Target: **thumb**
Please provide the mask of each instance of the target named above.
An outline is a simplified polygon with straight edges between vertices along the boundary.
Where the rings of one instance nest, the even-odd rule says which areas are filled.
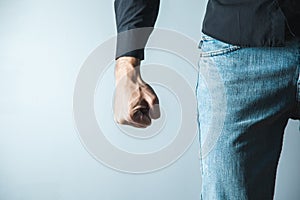
[[[150,85],[147,84],[143,94],[144,99],[146,100],[149,106],[149,114],[152,119],[156,119],[160,117],[160,113],[159,100],[153,89]]]

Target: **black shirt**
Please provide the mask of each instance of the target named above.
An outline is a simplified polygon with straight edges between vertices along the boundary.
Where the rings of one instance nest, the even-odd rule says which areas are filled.
[[[271,47],[282,46],[288,37],[300,37],[300,0],[209,0],[206,11],[205,17],[203,23],[202,32],[219,40],[232,44],[251,47],[258,46],[267,46]],[[145,27],[153,27],[157,18],[159,7],[159,0],[114,0],[116,20],[118,35],[116,58],[123,56],[133,56],[144,60],[144,47],[151,32],[151,28],[146,31],[134,32],[128,30]],[[132,49],[137,49],[132,51]]]

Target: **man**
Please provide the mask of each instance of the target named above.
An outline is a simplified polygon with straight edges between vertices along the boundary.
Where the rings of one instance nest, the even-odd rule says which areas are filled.
[[[213,116],[213,122],[218,121],[221,116],[218,112],[225,113],[225,121],[219,137],[211,151],[206,155],[202,157],[202,200],[222,200],[227,199],[242,200],[246,199],[261,200],[273,199],[276,171],[282,145],[284,129],[289,119],[300,119],[300,45],[299,41],[300,33],[300,3],[296,0],[209,0],[207,7],[202,30],[203,34],[199,47],[202,51],[199,67],[213,72],[214,67],[221,78],[224,91],[226,108],[212,109],[210,105],[212,101],[224,101],[219,99],[212,99],[200,75],[197,83],[198,117],[201,138],[210,136],[207,130],[209,119]],[[130,32],[122,35],[125,31],[143,27],[153,27],[157,17],[159,5],[159,0],[115,0],[115,7],[117,27],[119,35],[117,49],[115,75],[117,84],[114,109],[115,119],[118,123],[131,125],[137,127],[146,127],[151,124],[151,120],[159,117],[158,99],[153,89],[142,80],[140,73],[140,61],[144,59],[143,47],[151,31],[142,34]],[[214,85],[213,92],[220,92],[220,87]],[[140,49],[132,48],[138,40]]]

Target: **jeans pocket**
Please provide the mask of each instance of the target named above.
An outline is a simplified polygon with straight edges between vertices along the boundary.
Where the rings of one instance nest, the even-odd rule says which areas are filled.
[[[198,48],[201,49],[200,57],[211,57],[215,56],[222,55],[241,49],[241,46],[229,44],[218,40],[209,36],[205,34],[202,34],[202,37],[199,44]]]

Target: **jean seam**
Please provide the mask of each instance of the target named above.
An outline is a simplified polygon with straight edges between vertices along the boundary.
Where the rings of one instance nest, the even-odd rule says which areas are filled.
[[[200,53],[200,57],[212,57],[222,55],[235,51],[239,49],[241,49],[241,47],[239,46],[232,46],[225,49],[223,49],[212,51],[202,52]]]

